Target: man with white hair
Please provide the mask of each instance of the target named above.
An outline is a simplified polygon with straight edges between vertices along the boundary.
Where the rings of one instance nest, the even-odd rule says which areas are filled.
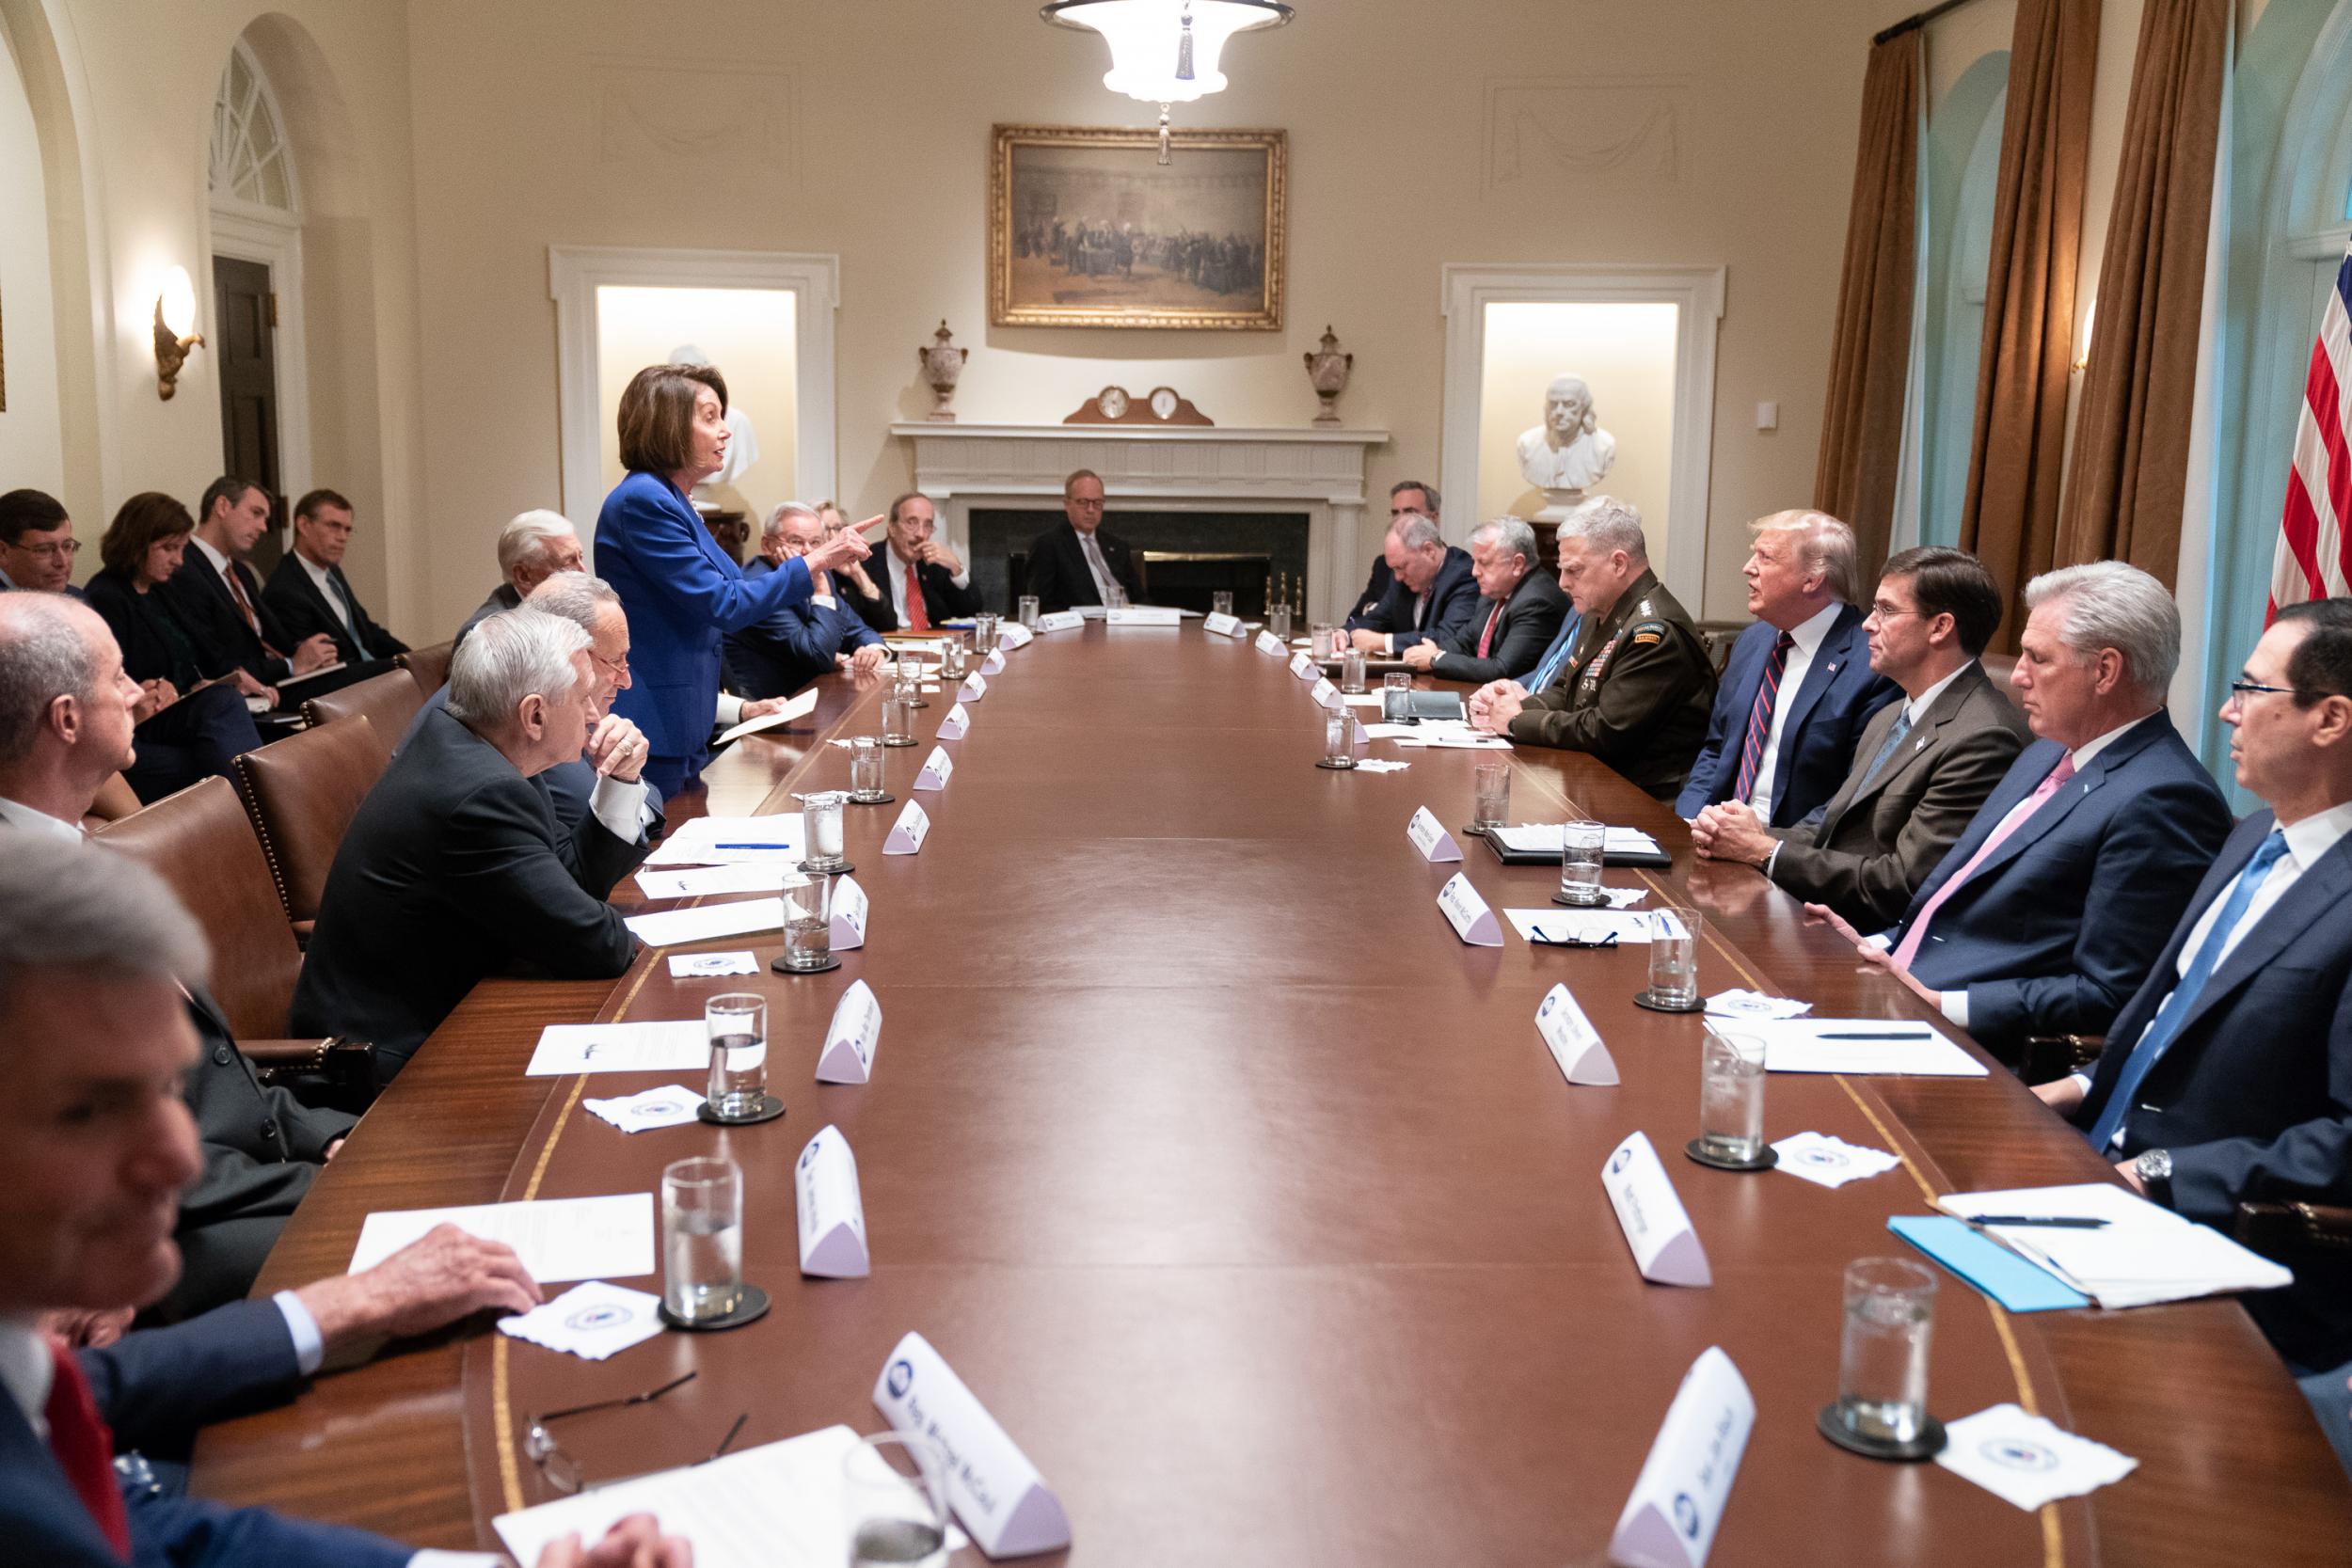
[[[481,621],[492,614],[518,608],[535,586],[555,573],[583,571],[584,557],[575,528],[562,514],[541,508],[518,513],[501,531],[497,544],[497,558],[502,581],[469,617],[455,634],[454,642],[461,643]]]
[[[1539,569],[1537,540],[1531,526],[1518,516],[1506,515],[1478,527],[1469,540],[1473,574],[1481,594],[1467,626],[1444,641],[1424,640],[1406,647],[1402,657],[1409,667],[1450,680],[1481,683],[1497,680],[1538,661],[1567,611],[1567,601],[1550,575]]]
[[[828,573],[812,573],[813,595],[804,603],[786,606],[755,625],[726,635],[722,654],[729,687],[740,697],[764,702],[789,696],[821,675],[837,670],[870,675],[886,659],[888,648],[865,619],[839,599]],[[746,578],[773,573],[788,560],[805,558],[823,542],[823,527],[816,509],[795,500],[775,507],[763,529],[758,557],[745,568]]]
[[[597,719],[591,634],[573,623],[528,607],[485,619],[453,656],[445,709],[430,716],[360,805],[333,862],[294,998],[292,1025],[297,1033],[337,1033],[368,1040],[376,1050],[379,1083],[389,1079],[471,988],[487,974],[521,965],[562,978],[614,978],[627,969],[637,945],[606,895],[649,852],[644,834],[646,738],[630,725],[598,759],[590,812],[569,832],[560,830],[547,798],[529,782],[554,765],[581,757]]]
[[[864,582],[879,590],[870,599],[847,580],[832,584],[847,604],[878,630],[929,631],[952,619],[969,616],[981,610],[980,594],[972,587],[969,570],[947,544],[937,538],[934,504],[919,492],[909,491],[894,499],[886,513],[885,552],[872,566],[882,580],[878,586],[867,577]]]
[[[1391,657],[1425,639],[1442,643],[1459,635],[1473,616],[1479,593],[1470,553],[1444,541],[1437,524],[1429,518],[1410,512],[1395,516],[1384,540],[1384,555],[1393,578],[1384,597],[1368,611],[1348,617],[1343,627],[1351,645],[1371,655]]]
[[[2055,570],[2030,580],[2024,593],[2030,613],[2012,676],[2034,736],[1883,941],[1861,942],[1865,960],[1889,967],[1928,1002],[2012,1064],[2032,1035],[2102,1035],[2142,982],[2233,822],[2211,778],[2172,723],[2164,700],[2178,660],[2181,619],[2169,591],[2146,571],[2112,561]]]
[[[1639,513],[1626,502],[1597,496],[1578,515],[1563,523],[1556,538],[1561,581],[1585,623],[1577,649],[1552,685],[1534,694],[1511,681],[1480,688],[1470,705],[1473,723],[1518,742],[1587,752],[1656,798],[1669,799],[1682,787],[1707,727],[1717,684],[1711,660],[1691,617],[1651,571]]]

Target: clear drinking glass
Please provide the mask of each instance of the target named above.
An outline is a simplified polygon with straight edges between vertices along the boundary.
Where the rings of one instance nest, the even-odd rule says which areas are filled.
[[[1039,595],[1025,594],[1018,597],[1017,619],[1022,626],[1034,630],[1040,618],[1041,610]]]
[[[1337,627],[1329,624],[1318,623],[1311,626],[1311,656],[1318,661],[1334,657]]]
[[[1844,1274],[1844,1307],[1836,1419],[1855,1436],[1878,1442],[1909,1443],[1917,1440],[1926,1422],[1930,1350],[1938,1278],[1926,1266],[1897,1258],[1866,1258],[1851,1263]]]
[[[1342,657],[1342,676],[1340,689],[1343,694],[1362,694],[1367,690],[1365,658],[1362,651],[1349,647]]]
[[[943,1568],[949,1557],[946,1549],[948,1516],[946,1455],[933,1441],[920,1434],[893,1433],[864,1437],[844,1455],[846,1517],[852,1531],[848,1552],[850,1568]]]
[[[1279,603],[1267,608],[1267,631],[1278,640],[1287,642],[1292,633],[1292,619],[1290,607],[1285,603]]]
[[[974,656],[983,659],[997,649],[1000,621],[1000,615],[989,612],[976,613],[971,649]]]
[[[1354,715],[1343,706],[1323,710],[1321,717],[1325,761],[1333,766],[1353,766],[1353,735],[1355,724]]]
[[[965,642],[961,635],[951,633],[946,638],[943,647],[941,675],[943,685],[951,685],[961,680],[965,673],[967,658]]]
[[[1746,1164],[1759,1159],[1763,1147],[1763,1120],[1765,1087],[1765,1042],[1759,1036],[1709,1023],[1706,1028],[1702,1053],[1702,1075],[1699,1115],[1699,1140],[1703,1151],[1720,1160]]]
[[[1564,825],[1562,871],[1560,895],[1568,904],[1593,908],[1606,901],[1601,886],[1606,839],[1606,826],[1598,821],[1574,820]]]
[[[1214,591],[1212,594],[1212,612],[1220,615],[1232,615],[1234,596],[1231,591]]]
[[[857,736],[851,740],[850,784],[850,800],[860,802],[872,802],[885,797],[883,761],[880,740],[873,736]]]
[[[910,747],[914,745],[913,705],[902,689],[895,689],[884,696],[882,704],[882,732],[881,744],[885,747]]]
[[[803,797],[803,813],[807,837],[807,849],[800,868],[805,872],[839,871],[845,868],[843,808],[849,798],[843,791],[814,791]]]
[[[1511,769],[1509,762],[1488,761],[1476,764],[1474,771],[1474,803],[1472,828],[1482,833],[1502,826],[1508,821],[1511,783]]]
[[[674,1162],[662,1171],[661,1191],[665,1272],[662,1301],[673,1317],[691,1322],[724,1317],[736,1309],[741,1294],[742,1176],[735,1162],[722,1157],[701,1157]]]
[[[1122,586],[1114,584],[1108,591],[1104,603],[1106,609],[1130,609],[1129,597]]]
[[[749,992],[718,994],[706,1002],[705,1020],[710,1052],[707,1099],[713,1115],[723,1119],[747,1119],[757,1112],[765,1093],[766,1028],[767,1004],[762,996]]]
[[[1409,717],[1412,675],[1406,672],[1390,672],[1383,675],[1382,712],[1384,720],[1396,722]]]
[[[820,871],[782,888],[785,943],[781,960],[787,969],[808,971],[823,970],[831,965],[830,934],[830,907],[834,878]]]
[[[1697,1002],[1696,951],[1704,922],[1697,910],[1669,904],[1650,911],[1650,928],[1648,989],[1652,1000],[1667,1006],[1690,1006]]]

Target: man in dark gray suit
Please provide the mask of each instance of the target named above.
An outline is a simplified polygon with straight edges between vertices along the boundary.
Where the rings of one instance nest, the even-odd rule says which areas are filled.
[[[565,978],[615,978],[627,969],[637,945],[606,895],[647,854],[644,735],[614,716],[596,724],[591,635],[577,624],[528,608],[485,619],[453,656],[444,711],[429,716],[359,807],[332,864],[292,1010],[295,1032],[353,1036],[375,1046],[379,1082],[388,1081],[479,979],[517,964]],[[550,804],[530,779],[586,750],[597,777],[589,811],[570,832],[559,830]]]
[[[1502,679],[1539,661],[1567,612],[1567,599],[1550,575],[1540,569],[1538,544],[1533,528],[1518,516],[1506,515],[1478,527],[1469,539],[1472,572],[1481,594],[1466,625],[1449,636],[1426,637],[1403,648],[1401,657],[1409,667],[1446,679],[1483,684]]]
[[[1866,931],[1880,930],[1899,917],[2031,737],[2026,720],[1991,681],[1977,659],[2002,618],[2000,592],[1980,562],[1963,551],[1929,546],[1902,552],[1888,561],[1867,619],[1870,666],[1903,689],[1903,699],[1881,709],[1865,727],[1847,780],[1827,804],[1819,827],[1764,828],[1745,805],[1732,800],[1706,808],[1692,826],[1693,847],[1704,857],[1754,863],[1776,884]]]

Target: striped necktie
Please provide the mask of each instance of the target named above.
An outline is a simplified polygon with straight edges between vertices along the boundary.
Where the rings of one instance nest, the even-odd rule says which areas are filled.
[[[1793,647],[1793,636],[1785,630],[1777,638],[1768,658],[1749,719],[1732,799],[1746,802],[1751,797],[1773,720],[1776,698],[1789,652]]]

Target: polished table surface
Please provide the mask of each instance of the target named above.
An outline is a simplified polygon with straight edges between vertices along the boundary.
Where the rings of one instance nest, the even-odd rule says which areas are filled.
[[[1076,1559],[1117,1563],[1597,1563],[1677,1382],[1701,1350],[1722,1345],[1754,1389],[1759,1412],[1711,1560],[1718,1564],[2343,1562],[2352,1537],[2352,1492],[2278,1360],[2234,1303],[2010,1316],[1940,1270],[1930,1404],[1946,1420],[2010,1401],[2139,1460],[2124,1481],[2029,1514],[1935,1465],[1884,1465],[1835,1449],[1813,1428],[1836,1386],[1842,1268],[1855,1257],[1904,1253],[1884,1224],[1942,1192],[2098,1179],[2107,1168],[2004,1071],[1971,1080],[1772,1075],[1766,1136],[1813,1130],[1899,1153],[1901,1169],[1839,1189],[1692,1164],[1701,1022],[1635,1008],[1645,952],[1462,946],[1434,903],[1453,866],[1425,864],[1403,833],[1417,804],[1464,821],[1478,752],[1372,748],[1411,761],[1400,774],[1325,772],[1313,705],[1282,663],[1188,624],[1041,636],[977,702],[919,856],[879,853],[898,805],[850,809],[847,849],[873,903],[867,942],[825,976],[676,981],[650,952],[616,985],[491,980],[466,1001],[384,1096],[289,1226],[259,1289],[287,1287],[345,1266],[364,1214],[381,1209],[653,1190],[667,1162],[723,1150],[747,1173],[746,1275],[776,1298],[766,1320],[731,1334],[666,1336],[597,1364],[520,1345],[476,1323],[321,1379],[295,1405],[215,1428],[198,1449],[197,1491],[373,1528],[424,1544],[490,1544],[489,1517],[550,1496],[518,1446],[529,1412],[644,1390],[692,1368],[701,1378],[654,1405],[574,1422],[564,1438],[594,1481],[703,1457],[741,1413],[740,1448],[835,1423],[876,1430],[870,1388],[898,1337],[923,1331],[1035,1461],[1070,1511]],[[1671,870],[1608,875],[1706,913],[1701,990],[1741,986],[1809,999],[1824,1016],[1929,1017],[1750,870],[1698,862],[1672,813],[1586,757],[1522,748],[1512,754],[1516,819],[1587,815],[1652,831],[1675,856]],[[771,1085],[790,1113],[767,1126],[621,1133],[580,1107],[589,1081],[519,1076],[544,1023],[697,1017],[704,997],[750,985],[771,998]],[[711,812],[793,809],[792,789],[845,786],[849,754],[822,738],[873,731],[879,687],[837,681],[811,720],[724,753],[711,770]],[[1658,1147],[1713,1265],[1713,1288],[1679,1291],[1640,1279],[1598,1178],[1605,1152],[1638,1128]],[[874,1266],[864,1281],[799,1276],[790,1162],[830,1122],[856,1152]],[[1621,1067],[1620,1087],[1569,1086],[1534,1029],[1534,1006],[1566,981]],[[818,1085],[812,1069],[834,1001],[863,977],[885,1014],[870,1085]],[[1473,841],[1461,868],[1496,910],[1545,904],[1557,871],[1504,867]],[[946,705],[934,696],[916,749],[888,752],[889,786],[903,800]],[[598,1097],[695,1075],[597,1074]],[[693,944],[776,954],[775,933]]]

